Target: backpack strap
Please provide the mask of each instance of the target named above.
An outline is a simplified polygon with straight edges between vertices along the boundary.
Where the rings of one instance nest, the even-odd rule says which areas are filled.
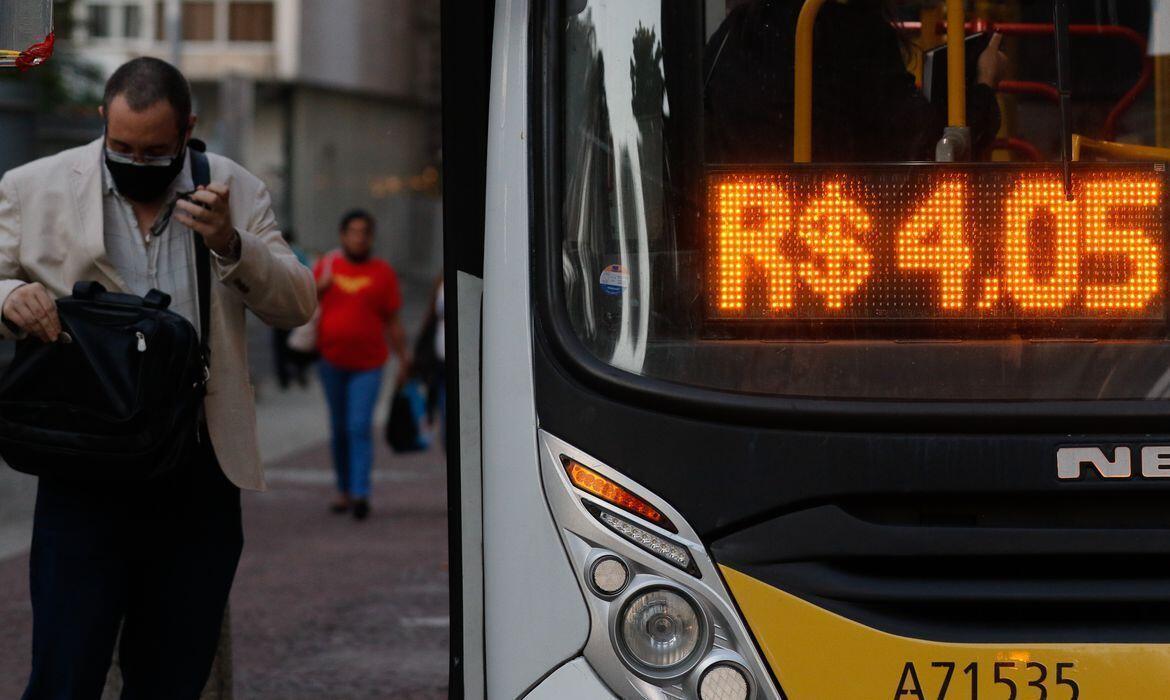
[[[201,235],[195,234],[195,249],[201,349],[205,368],[210,368],[210,264],[209,251]],[[206,146],[201,142],[193,139],[189,144],[192,172],[192,179],[195,186],[207,186],[210,182],[210,167],[208,158],[204,152]]]

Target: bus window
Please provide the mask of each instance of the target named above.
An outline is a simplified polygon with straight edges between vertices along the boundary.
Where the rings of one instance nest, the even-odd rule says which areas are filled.
[[[964,162],[933,163],[949,115],[946,95],[927,94],[923,82],[938,66],[947,26],[939,2],[826,2],[813,26],[811,163],[794,163],[795,53],[799,0],[568,0],[563,4],[562,221],[559,244],[564,309],[578,340],[598,359],[633,374],[732,392],[809,398],[990,401],[1015,400],[1161,399],[1170,394],[1170,344],[1167,340],[1165,170],[1147,39],[1151,4],[1070,2],[1072,123],[1078,144],[1070,190],[1064,185],[1051,2],[969,2],[966,114],[971,146]]]
[[[915,57],[909,37],[897,27],[893,4],[883,0],[864,0],[845,4],[829,3],[820,12],[816,26],[813,77],[814,110],[813,133],[815,158],[828,162],[864,161],[875,162],[918,161],[932,159],[937,141],[942,137],[947,115],[940,101],[929,102],[906,64]],[[727,16],[704,48],[704,111],[707,161],[737,163],[758,161],[785,162],[792,161],[792,112],[795,40],[793,35],[801,3],[778,0],[743,3]],[[1008,64],[997,47],[986,46],[971,65],[972,81],[966,92],[976,154],[987,154],[1002,122],[994,90],[1003,78]]]

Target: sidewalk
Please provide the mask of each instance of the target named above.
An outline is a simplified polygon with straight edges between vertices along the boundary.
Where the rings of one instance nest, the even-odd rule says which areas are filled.
[[[270,471],[270,492],[244,496],[246,544],[232,600],[235,689],[237,700],[349,700],[383,698],[446,698],[449,641],[445,469],[441,454],[434,451],[414,457],[392,456],[380,446],[371,519],[361,524],[327,512],[326,504],[333,494],[327,447],[322,445],[277,463]]]

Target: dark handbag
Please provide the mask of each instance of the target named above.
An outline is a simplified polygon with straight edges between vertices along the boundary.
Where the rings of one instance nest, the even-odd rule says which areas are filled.
[[[444,367],[435,350],[435,341],[439,320],[437,314],[431,312],[428,316],[414,345],[410,375],[424,383],[426,400],[425,405],[427,418],[433,421],[438,407],[441,392],[439,379]]]
[[[56,301],[63,333],[58,343],[44,343],[31,338],[17,343],[15,358],[0,380],[0,455],[13,469],[33,475],[57,478],[101,480],[145,480],[169,472],[184,462],[195,440],[201,439],[202,407],[209,365],[210,253],[197,234],[195,245],[201,339],[190,321],[169,310],[170,296],[154,289],[144,297],[108,292],[97,282],[78,282],[71,296]],[[209,170],[205,154],[191,150],[193,178],[197,185],[209,182]]]
[[[390,410],[385,432],[386,441],[393,451],[400,453],[406,453],[424,450],[430,445],[422,426],[423,418],[426,412],[426,402],[421,383],[417,380],[409,380],[396,389],[392,396]]]
[[[438,315],[431,312],[426,319],[413,348],[411,370],[413,375],[427,379],[434,374],[439,364],[439,360],[435,350],[435,339],[438,327]]]

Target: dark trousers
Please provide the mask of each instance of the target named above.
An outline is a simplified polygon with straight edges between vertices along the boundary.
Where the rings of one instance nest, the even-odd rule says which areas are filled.
[[[32,672],[23,700],[99,700],[120,629],[119,661],[123,679],[122,700],[197,700],[206,682],[219,639],[221,621],[243,544],[239,490],[222,474],[205,439],[188,465],[150,482],[131,484],[62,483],[42,478],[38,487],[30,568],[34,623]]]
[[[279,329],[273,329],[272,334],[274,363],[279,384],[282,388],[287,388],[294,379],[303,386],[307,383],[307,368],[316,360],[315,355],[296,351],[288,347],[289,330]]]

